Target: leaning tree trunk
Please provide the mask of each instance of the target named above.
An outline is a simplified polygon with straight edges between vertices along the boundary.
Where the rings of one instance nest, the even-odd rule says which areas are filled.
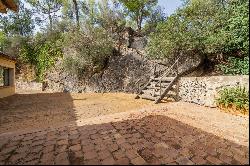
[[[137,28],[138,32],[141,32],[142,25],[143,11],[143,6],[140,10],[138,15],[137,18],[136,23],[137,21]]]
[[[75,13],[77,26],[79,28],[80,25],[79,20],[79,14],[78,5],[76,0],[73,0]]]
[[[137,31],[140,32],[141,30],[141,26],[140,22],[142,22],[140,20],[141,18],[139,14],[136,20],[137,27]]]

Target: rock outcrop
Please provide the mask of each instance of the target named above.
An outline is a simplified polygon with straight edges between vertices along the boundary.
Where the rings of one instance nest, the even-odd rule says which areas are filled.
[[[121,91],[133,93],[137,92],[138,88],[137,82],[141,79],[139,83],[144,84],[152,74],[153,70],[150,69],[153,67],[153,62],[150,61],[139,55],[135,49],[129,48],[127,50],[123,50],[120,56],[112,56],[109,60],[108,65],[105,70],[101,73],[94,74],[91,78],[85,78],[79,81],[78,78],[65,72],[61,66],[62,61],[58,61],[54,68],[47,73],[46,78],[44,85],[45,90],[59,91],[78,92],[114,92]]]
[[[92,77],[88,78],[84,78],[80,80],[75,76],[71,75],[63,70],[62,65],[62,60],[59,60],[56,64],[51,70],[47,72],[46,78],[43,85],[43,89],[45,90],[71,92],[76,92],[80,93],[85,92],[115,92],[120,91],[132,93],[138,92],[138,85],[145,84],[153,73],[153,67],[156,63],[157,65],[156,73],[163,72],[175,62],[176,58],[169,58],[165,61],[161,61],[160,64],[156,61],[151,61],[146,58],[144,49],[145,49],[147,42],[147,38],[136,35],[130,29],[126,29],[126,32],[124,33],[119,55],[111,56],[106,67],[102,73],[95,73]],[[203,60],[199,57],[194,55],[192,56],[181,56],[179,63],[179,73],[183,73],[192,69],[198,66]]]

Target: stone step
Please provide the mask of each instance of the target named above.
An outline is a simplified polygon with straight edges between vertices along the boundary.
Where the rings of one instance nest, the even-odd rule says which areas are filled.
[[[149,96],[156,97],[160,95],[160,92],[155,92],[151,90],[144,90],[142,91],[144,95]]]
[[[177,101],[178,100],[178,96],[175,94],[168,94],[163,98],[172,98]]]
[[[159,90],[160,88],[161,87],[150,86],[145,87],[148,89],[154,89]]]
[[[173,77],[162,77],[164,78],[159,77],[155,78],[151,77],[151,78],[153,81],[157,81],[157,82],[161,79],[162,82],[170,82],[175,78]]]
[[[176,94],[176,88],[171,87],[169,90],[169,92],[175,92]]]
[[[143,89],[144,94],[145,93],[151,93],[155,92],[156,94],[160,91],[160,87],[147,86],[144,91]],[[176,88],[175,87],[171,87],[169,91],[169,92],[173,92],[176,93]],[[164,91],[166,87],[162,87],[162,91]]]
[[[152,89],[146,89],[141,91],[145,94],[153,94],[154,92],[154,90]]]
[[[140,96],[142,99],[146,99],[155,101],[155,97],[148,95],[144,95],[144,94]]]
[[[168,87],[166,86],[162,86],[162,88],[159,87],[161,86],[154,86],[150,85],[146,87],[145,90],[153,90],[157,92],[161,89],[163,90]],[[176,85],[174,85],[168,90],[171,91],[176,92],[177,91],[176,87],[177,89]]]
[[[155,82],[151,82],[150,85],[157,87],[161,87],[159,86],[164,87],[166,87],[170,84],[165,82],[164,84],[163,81],[160,85],[160,83],[156,84]]]

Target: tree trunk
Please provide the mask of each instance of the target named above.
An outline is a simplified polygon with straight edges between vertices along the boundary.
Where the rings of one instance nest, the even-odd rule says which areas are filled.
[[[141,28],[142,25],[142,16],[140,16],[139,21],[139,26],[138,29],[140,33],[141,31],[142,26]]]
[[[51,13],[47,14],[49,15],[49,21],[50,27],[50,31],[52,31],[52,18]]]
[[[75,13],[76,21],[78,29],[80,25],[79,20],[79,14],[78,5],[76,0],[73,0]]]
[[[140,20],[140,16],[138,16],[136,23],[137,21],[137,29],[139,33],[141,30]]]
[[[143,15],[143,8],[144,8],[143,6],[140,10],[136,21],[137,21],[137,29],[139,33],[141,30],[142,21]]]
[[[50,3],[48,3],[48,8],[47,12],[49,20],[49,25],[50,23],[49,27],[50,25],[50,31],[52,31],[52,15],[51,17],[52,11],[51,13],[52,8]]]

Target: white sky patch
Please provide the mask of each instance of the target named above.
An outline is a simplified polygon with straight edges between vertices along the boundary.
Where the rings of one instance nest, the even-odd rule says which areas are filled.
[[[162,7],[167,16],[168,16],[175,12],[176,9],[182,5],[182,1],[180,0],[158,0],[158,5]],[[45,23],[41,26],[36,24],[35,26],[34,33],[38,32],[43,27],[48,23],[48,18]],[[22,0],[21,1],[25,4],[23,5],[29,9],[31,9],[32,8],[30,4],[27,3]],[[34,13],[33,18],[34,20],[37,17],[41,17],[41,15],[37,13]],[[56,15],[61,15],[61,11],[59,9],[59,11],[54,14]],[[45,17],[44,15],[42,19],[46,19],[46,15]],[[94,0],[97,2],[102,1],[100,0]],[[59,20],[62,18],[58,18]]]

